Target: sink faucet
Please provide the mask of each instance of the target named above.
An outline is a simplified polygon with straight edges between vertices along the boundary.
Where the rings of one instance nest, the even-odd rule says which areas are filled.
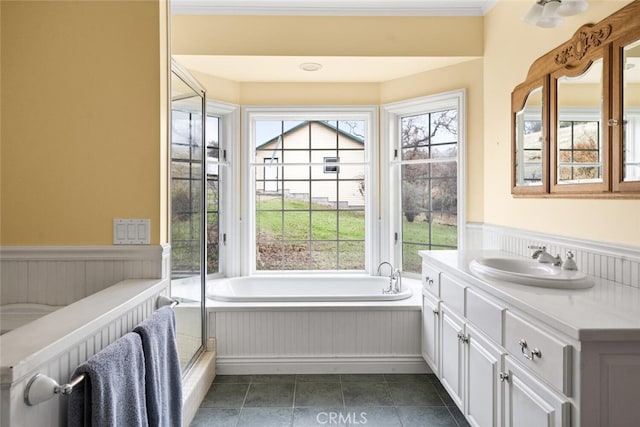
[[[394,267],[388,262],[383,262],[379,264],[377,271],[377,275],[380,276],[381,269],[384,265],[388,266],[390,270],[389,279],[389,286],[387,289],[383,289],[383,293],[399,293],[402,287],[401,282],[401,274],[399,269]]]
[[[559,267],[562,263],[562,258],[558,255],[554,257],[546,251],[546,246],[533,246],[533,245],[528,248],[535,250],[532,255],[532,259],[537,259],[541,263],[549,263]]]

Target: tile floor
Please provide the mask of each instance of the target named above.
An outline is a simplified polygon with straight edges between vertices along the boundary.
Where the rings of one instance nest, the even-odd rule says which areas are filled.
[[[341,426],[380,427],[441,427],[468,427],[467,422],[435,376],[431,374],[373,374],[335,375],[217,375],[190,426],[268,427]]]

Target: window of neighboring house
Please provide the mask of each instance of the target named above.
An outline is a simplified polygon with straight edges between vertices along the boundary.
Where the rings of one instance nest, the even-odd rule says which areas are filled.
[[[366,270],[370,243],[370,200],[368,196],[370,177],[372,128],[373,114],[367,111],[354,111],[347,114],[328,111],[283,110],[264,108],[248,108],[246,123],[250,123],[250,137],[245,142],[249,154],[245,160],[251,174],[244,192],[253,199],[247,201],[247,244],[254,256],[249,274],[253,271],[294,270],[340,271],[349,270]]]
[[[391,223],[396,243],[395,262],[402,266],[403,272],[416,273],[421,272],[421,259],[417,251],[428,250],[456,249],[460,243],[463,226],[464,200],[461,194],[464,189],[464,90],[384,106],[387,117],[388,135],[390,139],[392,196],[396,203],[390,203],[396,210],[389,215],[395,218]]]
[[[340,160],[336,157],[325,157],[324,160],[325,165],[324,168],[324,173],[338,173],[339,171],[339,166],[331,165],[327,165],[327,163],[338,163],[339,161]]]

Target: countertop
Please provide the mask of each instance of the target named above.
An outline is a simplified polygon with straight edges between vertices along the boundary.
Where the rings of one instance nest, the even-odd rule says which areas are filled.
[[[599,278],[591,277],[595,283],[592,288],[572,290],[543,288],[516,284],[503,281],[476,277],[470,272],[469,263],[475,258],[490,257],[524,258],[500,251],[470,250],[452,250],[448,251],[420,251],[424,261],[445,273],[463,280],[468,284],[489,294],[520,310],[558,330],[572,338],[582,341],[622,341],[627,340],[640,341],[640,288],[622,285]]]

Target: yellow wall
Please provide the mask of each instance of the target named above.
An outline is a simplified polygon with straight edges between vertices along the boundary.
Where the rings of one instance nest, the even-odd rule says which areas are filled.
[[[482,47],[483,17],[387,17],[327,16],[251,16],[177,15],[172,17],[172,54],[291,56],[476,56],[482,55]]]
[[[601,20],[629,2],[625,1],[590,2],[589,10],[579,16],[566,19],[564,25],[558,29],[546,30],[525,24],[519,18],[526,13],[529,3],[500,1],[486,16],[485,25],[484,92],[484,156],[485,160],[484,177],[484,223],[534,230],[547,233],[625,244],[638,245],[640,238],[640,200],[514,199],[510,193],[510,94],[513,88],[526,78],[529,65],[537,58],[571,37],[580,25]]]
[[[166,56],[161,51],[166,45],[166,34],[162,37],[162,22],[166,20],[166,2],[158,0],[139,1],[1,1],[2,61],[1,79],[2,93],[2,245],[107,245],[112,243],[112,218],[151,218],[151,244],[166,242],[165,185],[161,166],[166,159],[166,100]]]

